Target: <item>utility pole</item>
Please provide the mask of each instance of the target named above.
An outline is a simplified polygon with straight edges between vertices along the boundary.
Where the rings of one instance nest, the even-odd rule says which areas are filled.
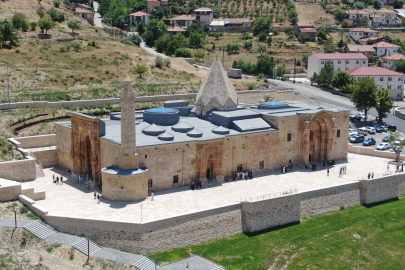
[[[296,83],[295,79],[296,81],[296,58],[294,55],[294,81],[293,79],[294,85]]]
[[[10,99],[9,84],[9,76],[8,67],[8,63],[6,63],[7,67],[7,87],[8,95],[8,99],[9,107],[8,105],[9,109],[9,114],[11,113],[10,110]]]
[[[89,261],[90,255],[90,239],[92,236],[91,234],[88,239],[88,258],[87,263]]]
[[[222,64],[224,67],[224,45],[222,46],[223,54],[223,59]]]

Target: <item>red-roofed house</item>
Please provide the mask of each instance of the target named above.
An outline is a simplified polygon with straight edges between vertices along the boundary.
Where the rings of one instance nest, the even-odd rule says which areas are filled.
[[[396,55],[385,56],[387,57],[382,57],[382,66],[387,69],[393,67],[391,68],[395,68],[395,65],[396,61],[401,60],[405,60],[405,56],[401,54],[394,54]]]
[[[353,79],[358,80],[363,77],[370,76],[378,87],[379,89],[386,88],[392,96],[393,99],[399,98],[403,98],[403,92],[404,74],[387,69],[379,67],[361,67],[353,69],[347,70]]]
[[[215,20],[214,18],[210,25],[210,31],[233,30],[240,30],[243,28],[249,31],[252,27],[252,20],[251,20],[247,18],[216,18]]]
[[[358,40],[361,46],[362,45],[368,45],[367,42],[369,40],[373,41],[372,42],[372,44],[374,44],[380,41],[380,39],[377,35],[376,37],[363,38],[363,39]]]
[[[138,11],[138,12],[133,13],[129,15],[129,18],[130,24],[135,25],[136,25],[141,22],[146,26],[149,22],[150,20],[150,16],[149,14],[142,11]]]
[[[94,13],[92,11],[85,9],[77,7],[75,10],[75,14],[81,17],[82,18],[86,19],[90,24],[94,24]]]
[[[379,19],[380,20],[374,20],[373,18],[373,22],[372,25],[376,27],[384,26],[385,27],[391,27],[400,26],[402,25],[402,21],[401,19],[397,17],[397,12],[393,10],[385,9],[387,8],[383,8],[378,10],[374,11],[374,14],[379,17],[375,17]]]
[[[372,37],[377,37],[377,31],[367,28],[355,28],[349,30],[349,33],[353,40],[357,41],[361,39]]]
[[[150,14],[154,12],[159,8],[167,8],[168,6],[168,0],[147,0],[148,6],[148,10],[146,11]]]
[[[213,10],[210,8],[206,7],[202,7],[195,10],[194,11],[196,15],[196,21],[199,21],[201,26],[206,27],[208,27],[212,21],[213,19]]]
[[[170,35],[174,35],[180,32],[181,33],[183,33],[187,31],[186,29],[176,26],[174,27],[170,27],[169,26],[168,31]]]
[[[295,24],[294,31],[295,34],[298,38],[301,33],[305,33],[307,35],[307,39],[311,41],[315,41],[316,39],[316,34],[317,30],[315,28],[311,23],[302,22],[298,22]]]
[[[308,58],[308,67],[307,78],[311,78],[315,72],[319,74],[327,62],[330,61],[334,64],[335,72],[342,70],[347,70],[360,67],[368,67],[368,57],[361,53],[319,53],[313,54]]]
[[[385,42],[379,42],[377,43],[372,45],[376,51],[376,56],[380,57],[392,55],[400,53],[399,52],[400,46],[393,44]]]
[[[186,28],[192,24],[192,23],[196,18],[196,16],[194,15],[179,15],[181,16],[174,17],[169,20],[170,24],[170,26],[175,26],[184,27]]]

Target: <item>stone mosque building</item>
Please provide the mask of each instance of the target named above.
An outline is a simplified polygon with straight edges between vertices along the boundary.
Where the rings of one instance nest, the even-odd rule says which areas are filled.
[[[139,200],[148,197],[148,192],[186,186],[198,178],[206,185],[208,181],[221,182],[225,179],[230,179],[235,171],[253,170],[255,174],[275,170],[291,161],[295,167],[317,161],[347,159],[348,146],[349,110],[294,103],[273,101],[249,105],[238,105],[238,97],[218,57],[213,63],[197,95],[195,107],[184,101],[179,100],[165,102],[163,107],[135,112],[135,92],[127,75],[120,93],[122,113],[111,113],[110,118],[100,119],[71,111],[71,121],[56,123],[58,166],[70,170],[73,174],[91,175],[106,199],[121,201]]]

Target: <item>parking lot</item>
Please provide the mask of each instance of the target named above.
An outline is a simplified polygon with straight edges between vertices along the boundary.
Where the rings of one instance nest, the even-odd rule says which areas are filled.
[[[362,121],[354,120],[350,120],[350,128],[356,130],[361,127],[364,127],[371,126],[372,124],[376,124],[381,125],[381,121],[379,124],[376,120],[374,116],[368,114],[367,121],[361,120]],[[368,147],[376,149],[377,146],[381,143],[382,143],[382,139],[386,136],[390,135],[390,134],[389,130],[385,132],[363,135],[365,136],[365,140],[372,137],[376,140],[376,144],[371,146],[365,146],[363,147]],[[362,142],[358,143],[352,143],[353,145],[358,146],[363,146]],[[405,138],[404,134],[398,131],[396,131],[400,133],[400,137],[398,138]],[[351,111],[351,113],[355,114],[359,113],[356,111]],[[387,152],[392,151],[389,149],[387,150],[383,150]]]

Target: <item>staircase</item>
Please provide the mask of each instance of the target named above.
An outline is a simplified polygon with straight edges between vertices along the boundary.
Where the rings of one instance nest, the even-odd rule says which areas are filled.
[[[24,227],[26,230],[34,234],[42,239],[44,239],[56,233],[56,231],[45,225],[40,221],[36,221],[34,222],[29,224]]]
[[[88,241],[88,239],[84,239],[72,246],[81,252],[85,255],[90,255],[95,252],[101,249],[97,244],[92,241]]]
[[[159,269],[159,265],[155,264],[155,262],[150,259],[146,257],[143,258],[134,264],[132,265],[135,267],[140,270],[152,270]]]

